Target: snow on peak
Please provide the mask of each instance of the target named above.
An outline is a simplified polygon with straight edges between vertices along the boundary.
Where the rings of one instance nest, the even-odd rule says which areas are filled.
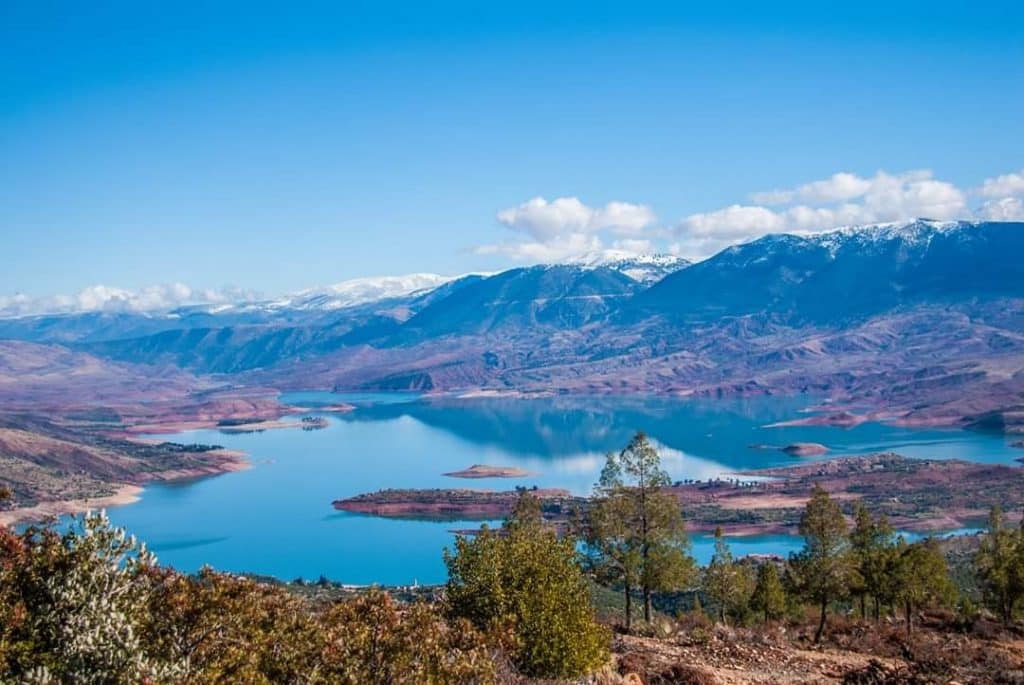
[[[842,245],[854,241],[863,246],[896,240],[900,240],[909,245],[927,245],[933,237],[939,234],[954,232],[973,225],[969,222],[959,221],[942,221],[920,218],[910,221],[890,222],[856,226],[846,226],[831,231],[813,234],[809,239],[828,249],[833,256]]]
[[[430,273],[415,273],[402,276],[389,276],[352,279],[324,287],[304,290],[274,302],[274,307],[283,308],[335,310],[387,299],[409,295],[433,289],[450,281],[454,278]]]
[[[647,284],[656,282],[665,276],[678,270],[690,265],[691,261],[675,255],[662,253],[644,254],[639,255],[623,251],[607,250],[602,252],[585,255],[572,262],[587,268],[606,267],[619,272],[641,283]]]

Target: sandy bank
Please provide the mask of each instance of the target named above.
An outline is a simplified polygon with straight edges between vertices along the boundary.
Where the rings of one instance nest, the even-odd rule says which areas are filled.
[[[245,452],[235,450],[222,449],[206,452],[205,454],[220,457],[222,461],[195,467],[160,471],[147,474],[141,474],[143,481],[172,481],[189,480],[245,470],[251,468],[251,464]]]
[[[91,498],[42,502],[30,507],[23,507],[7,511],[0,511],[0,525],[10,525],[26,522],[36,522],[65,515],[135,503],[139,500],[144,489],[143,482],[158,482],[185,481],[249,469],[252,465],[243,451],[221,449],[204,453],[220,457],[220,461],[196,467],[161,471],[139,474],[139,483],[110,484],[116,489],[115,494]]]
[[[131,484],[118,484],[114,494],[93,498],[40,503],[31,507],[26,507],[0,512],[0,525],[13,525],[17,523],[39,521],[57,517],[68,514],[78,514],[86,511],[130,504],[139,500],[143,490],[142,486]]]

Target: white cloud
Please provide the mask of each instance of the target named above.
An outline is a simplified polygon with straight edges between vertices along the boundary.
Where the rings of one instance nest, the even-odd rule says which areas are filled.
[[[575,197],[563,197],[549,201],[542,197],[536,197],[515,207],[500,210],[497,214],[498,222],[531,238],[525,241],[511,241],[477,247],[476,254],[502,254],[520,262],[546,262],[561,261],[606,251],[606,241],[615,238],[612,249],[629,252],[649,249],[652,244],[643,236],[650,231],[658,218],[648,206],[614,200],[600,207],[588,206]]]
[[[935,179],[929,170],[916,170],[897,174],[880,171],[869,178],[844,172],[793,188],[752,194],[753,199],[783,207],[773,208],[757,205],[734,205],[715,211],[690,215],[680,222],[676,230],[679,240],[673,247],[680,253],[694,258],[707,256],[731,244],[748,240],[773,232],[810,233],[825,231],[841,226],[905,220],[921,217],[944,220],[969,216],[965,193],[951,183]]]
[[[580,233],[594,233],[605,230],[621,235],[635,235],[656,221],[656,216],[650,208],[643,205],[615,201],[607,203],[604,207],[592,208],[574,197],[558,198],[549,202],[544,197],[536,197],[515,207],[501,210],[497,213],[498,221],[508,227],[525,233],[539,241],[549,241],[569,234]]]
[[[585,254],[602,251],[605,247],[599,236],[577,232],[564,235],[557,235],[546,241],[509,242],[478,247],[475,252],[482,255],[503,254],[518,262],[535,263],[547,263],[564,261]]]
[[[255,299],[255,293],[234,288],[214,289],[194,289],[182,283],[171,283],[146,287],[135,291],[102,285],[95,285],[84,288],[74,295],[57,295],[34,297],[23,294],[16,294],[12,296],[0,296],[0,316],[9,317],[33,315],[95,312],[146,312],[165,311],[189,304],[215,304],[236,302]]]
[[[978,190],[981,195],[991,198],[1004,198],[1012,196],[1024,196],[1024,169],[1018,172],[1001,175],[997,177],[985,179],[982,185]]]
[[[651,241],[646,239],[622,239],[615,241],[612,245],[612,250],[620,253],[636,255],[641,254],[649,254],[656,251],[656,249]]]
[[[623,202],[616,202],[612,201],[596,211],[591,224],[592,230],[609,229],[614,235],[631,236],[638,235],[657,221],[657,217],[653,211],[645,205],[639,205]]]
[[[666,249],[677,255],[700,259],[733,244],[748,241],[768,233],[812,234],[840,227],[926,218],[940,220],[965,219],[1024,220],[1024,170],[985,179],[977,188],[966,190],[934,176],[933,171],[920,169],[894,173],[882,170],[865,177],[845,170],[801,185],[750,194],[750,204],[737,204],[685,216],[672,230],[658,224],[654,211],[646,205],[612,201],[602,207],[589,207],[573,196],[548,201],[541,196],[497,213],[498,222],[524,235],[522,240],[477,247],[478,254],[502,254],[518,261],[559,261],[605,253],[643,254]],[[971,196],[987,198],[980,206],[968,203]]]
[[[1020,198],[1008,197],[987,202],[982,205],[980,212],[983,218],[996,221],[1024,221],[1024,202]]]
[[[755,192],[750,194],[749,199],[758,205],[779,205],[791,203],[795,196],[795,191],[791,190],[775,189],[777,190]]]
[[[864,195],[871,187],[871,181],[847,172],[839,172],[826,179],[806,184],[798,190],[798,195],[802,200],[812,203],[827,203],[850,200]]]
[[[685,221],[687,233],[696,238],[707,238],[711,237],[728,239],[745,237],[752,234],[759,234],[785,229],[785,223],[781,215],[770,209],[758,206],[731,205],[725,208],[711,212],[690,215]]]
[[[811,182],[791,190],[776,190],[764,192],[752,193],[751,198],[754,203],[771,205],[788,204],[796,200],[813,204],[822,203],[829,203],[850,200],[864,195],[871,188],[871,181],[848,172],[838,172],[827,179]]]

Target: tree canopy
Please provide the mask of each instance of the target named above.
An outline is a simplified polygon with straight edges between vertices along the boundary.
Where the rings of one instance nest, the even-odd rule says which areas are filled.
[[[450,615],[466,619],[488,635],[504,634],[510,637],[504,641],[517,667],[524,673],[532,676],[570,678],[585,674],[607,661],[610,635],[596,620],[590,604],[587,581],[578,563],[574,540],[568,537],[560,539],[554,530],[541,522],[535,498],[524,492],[514,514],[499,531],[485,529],[472,538],[457,536],[454,552],[444,554],[449,573],[446,593]]]
[[[679,501],[664,489],[672,483],[661,465],[660,455],[643,432],[638,432],[620,452],[607,454],[605,464],[595,488],[595,501],[591,509],[588,541],[597,555],[599,574],[622,586],[625,594],[627,628],[629,623],[631,592],[638,587],[642,595],[645,621],[651,621],[653,592],[679,589],[692,583],[696,577],[696,568],[689,551],[689,542]]]
[[[852,585],[857,579],[854,558],[851,553],[848,535],[848,527],[840,507],[822,487],[816,485],[800,519],[799,530],[805,541],[804,549],[791,557],[789,567],[791,583],[797,592],[820,608],[820,617],[814,640],[819,643],[826,624],[827,612],[830,603],[847,595]]]

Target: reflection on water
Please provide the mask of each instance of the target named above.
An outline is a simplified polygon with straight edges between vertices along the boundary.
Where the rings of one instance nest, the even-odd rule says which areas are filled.
[[[467,487],[506,489],[515,485],[563,487],[582,494],[590,491],[607,451],[622,447],[637,429],[646,431],[657,445],[673,479],[702,479],[798,461],[780,451],[749,448],[753,444],[785,445],[794,442],[818,442],[829,446],[832,455],[860,454],[893,449],[910,456],[1010,463],[1018,455],[1001,437],[954,431],[905,429],[866,423],[850,430],[831,427],[764,428],[766,424],[798,417],[809,402],[806,398],[774,398],[740,401],[701,401],[658,398],[561,397],[539,400],[422,400],[412,395],[300,393],[284,396],[286,403],[313,408],[347,402],[357,407],[349,413],[326,413],[328,427],[317,431],[275,430],[249,434],[222,434],[215,430],[191,431],[169,439],[185,442],[217,443],[250,453],[252,469],[178,485],[147,487],[140,502],[110,511],[112,519],[148,542],[163,562],[191,571],[206,563],[220,569],[274,575],[284,579],[328,577],[346,583],[384,583],[439,582],[445,577],[440,551],[452,542],[451,530],[474,527],[478,523],[398,521],[342,514],[331,509],[332,500],[382,488]],[[538,475],[523,479],[458,480],[440,475],[478,463],[519,467]],[[790,536],[772,535],[733,539],[735,553],[787,553],[800,545]],[[710,557],[712,542],[709,536],[694,536],[694,553],[701,562]]]

